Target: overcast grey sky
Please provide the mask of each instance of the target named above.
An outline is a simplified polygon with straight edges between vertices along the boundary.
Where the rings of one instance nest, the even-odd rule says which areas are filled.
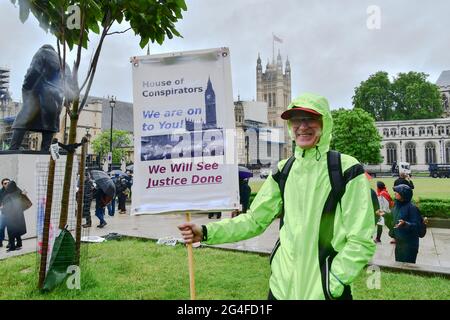
[[[177,27],[183,37],[166,41],[162,46],[151,44],[151,53],[160,53],[221,47],[230,47],[232,66],[233,90],[235,100],[239,92],[241,100],[250,100],[256,97],[256,59],[260,52],[264,68],[268,58],[272,59],[272,32],[282,39],[283,43],[276,43],[276,50],[280,50],[284,61],[289,56],[292,72],[292,91],[293,97],[305,91],[320,93],[329,99],[332,108],[350,107],[355,87],[370,75],[380,70],[386,71],[392,76],[399,72],[418,71],[427,73],[431,82],[435,83],[441,71],[450,69],[450,42],[447,34],[450,30],[450,0],[420,1],[390,0],[221,0],[187,0],[188,10]],[[20,92],[23,78],[33,55],[40,46],[46,43],[55,44],[54,38],[39,28],[36,20],[32,15],[24,25],[18,20],[19,10],[13,6],[9,0],[0,0],[0,65],[11,67],[11,89],[14,100],[21,100]],[[109,36],[104,45],[91,95],[101,96],[114,95],[120,100],[132,102],[131,68],[128,57],[147,53],[139,47],[139,39],[130,31],[125,34]],[[371,29],[367,28],[367,20],[374,16],[366,11],[371,4],[380,7],[381,29]],[[93,49],[83,52],[88,61]],[[127,29],[126,25],[116,26],[115,30]],[[97,44],[97,38],[92,37],[91,44]],[[73,57],[68,63],[72,65]],[[83,69],[79,77],[84,75]]]

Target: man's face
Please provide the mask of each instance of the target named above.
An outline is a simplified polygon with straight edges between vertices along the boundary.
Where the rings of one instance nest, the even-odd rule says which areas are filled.
[[[400,201],[402,200],[402,199],[401,195],[397,192],[394,192],[395,196],[396,199]]]
[[[309,149],[315,146],[319,141],[321,136],[322,130],[322,123],[321,116],[306,112],[300,111],[289,119],[292,129],[293,136],[297,145],[303,149]]]
[[[6,189],[7,186],[10,181],[11,180],[4,180],[2,184],[2,187]]]

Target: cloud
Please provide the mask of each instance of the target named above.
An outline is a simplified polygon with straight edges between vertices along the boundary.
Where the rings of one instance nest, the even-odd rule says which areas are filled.
[[[283,43],[275,43],[275,56],[280,49],[284,64],[287,54],[291,63],[293,96],[305,91],[313,91],[327,96],[332,108],[351,107],[351,100],[355,86],[379,70],[387,71],[393,77],[397,72],[418,71],[430,74],[429,80],[435,82],[441,71],[450,69],[448,54],[450,47],[446,34],[450,27],[450,20],[446,17],[450,11],[450,3],[445,0],[436,0],[431,4],[423,1],[389,0],[368,1],[364,0],[319,0],[311,1],[289,0],[280,1],[272,0],[187,0],[188,11],[183,14],[184,18],[176,27],[184,37],[166,41],[162,46],[151,44],[151,53],[160,53],[228,46],[231,52],[232,72],[234,97],[249,100],[256,97],[256,60],[259,52],[264,65],[273,56],[272,33],[283,39]],[[9,65],[13,71],[11,87],[15,99],[20,99],[21,82],[34,52],[43,44],[56,42],[41,29],[33,16],[23,25],[18,18],[19,10],[6,1],[0,4],[0,28],[12,31],[1,33],[2,47],[0,54],[0,65]],[[99,96],[116,95],[120,100],[132,101],[131,69],[128,61],[130,56],[145,54],[146,50],[139,47],[139,38],[130,33],[115,35],[106,39],[91,94]],[[368,18],[367,9],[369,5],[379,6],[381,14],[381,30],[368,30],[366,23]],[[115,30],[124,30],[127,25],[117,26]],[[83,55],[89,59],[92,49]],[[97,38],[93,37],[90,44],[96,44]]]

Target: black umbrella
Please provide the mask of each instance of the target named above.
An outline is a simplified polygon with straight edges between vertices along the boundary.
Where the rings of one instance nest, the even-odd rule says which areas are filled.
[[[252,171],[247,168],[242,166],[238,166],[239,174],[239,179],[246,179],[252,177],[253,177],[253,175]]]
[[[115,194],[115,185],[111,178],[108,174],[103,171],[97,170],[92,170],[91,172],[91,176],[97,186],[97,188],[100,188],[105,194],[107,196],[112,198]]]
[[[122,172],[124,171],[118,170],[112,170],[109,174],[111,175],[109,176],[113,176],[117,175],[122,176],[126,176],[126,173]]]

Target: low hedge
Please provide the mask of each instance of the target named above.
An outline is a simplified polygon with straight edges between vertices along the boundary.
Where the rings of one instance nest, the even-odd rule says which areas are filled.
[[[437,199],[423,198],[419,198],[417,205],[422,215],[427,217],[446,218],[450,218],[450,199]]]
[[[446,218],[450,218],[450,199],[446,199],[424,198],[419,198],[416,204],[420,211],[422,216],[427,217]],[[258,192],[252,192],[250,198],[250,206],[257,193]]]

